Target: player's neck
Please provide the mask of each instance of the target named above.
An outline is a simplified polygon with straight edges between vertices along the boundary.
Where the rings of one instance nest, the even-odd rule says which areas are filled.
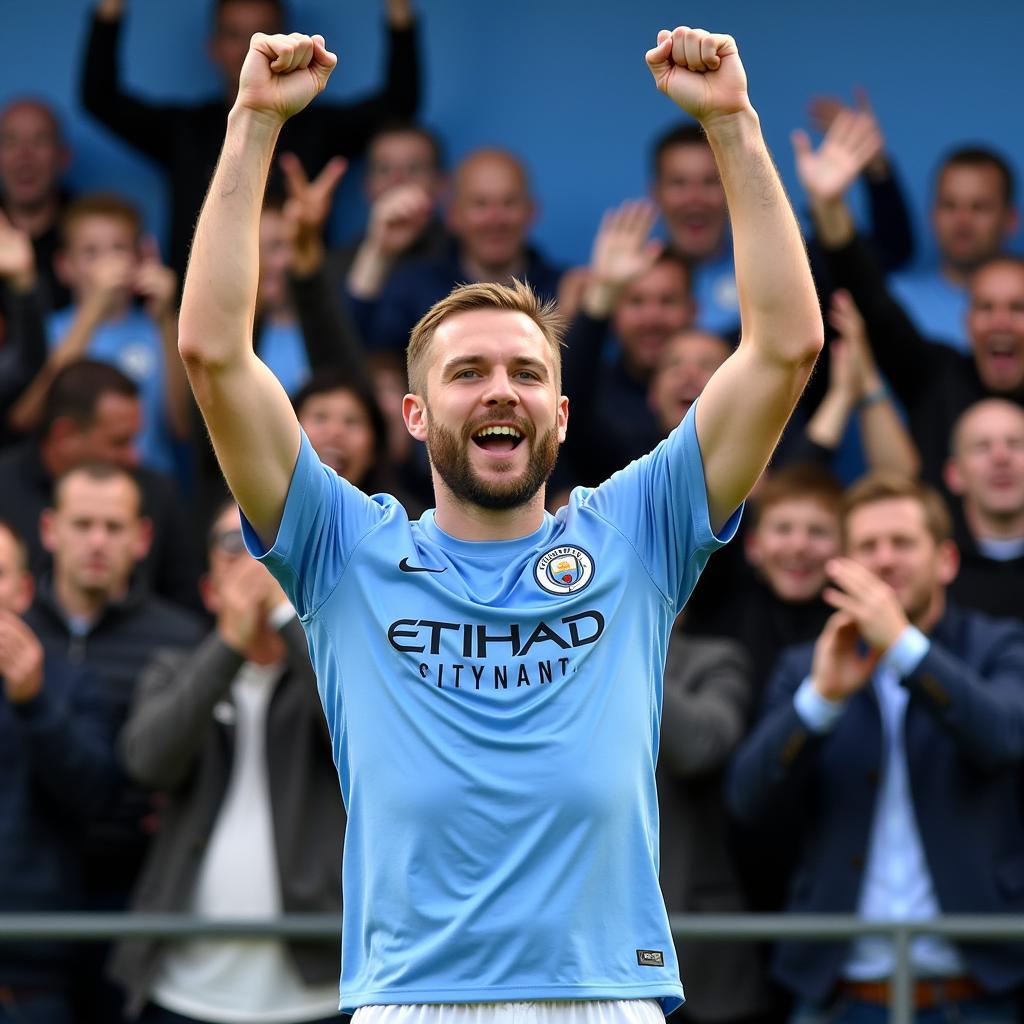
[[[461,501],[443,486],[435,487],[436,501],[434,520],[437,527],[447,534],[460,540],[477,541],[491,541],[510,540],[527,536],[540,528],[544,520],[544,490],[542,489],[526,504],[508,510],[492,510]]]

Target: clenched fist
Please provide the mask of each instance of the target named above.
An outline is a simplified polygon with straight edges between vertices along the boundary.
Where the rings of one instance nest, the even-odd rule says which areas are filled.
[[[252,38],[240,75],[236,107],[272,117],[283,122],[306,107],[324,88],[337,60],[337,56],[326,49],[324,37],[320,35],[309,36],[298,33],[269,35],[257,32]]]
[[[734,39],[729,35],[709,33],[705,30],[682,26],[670,31],[663,29],[658,33],[657,45],[646,53],[646,61],[658,88],[689,114],[703,123],[715,118],[750,110],[746,77]]]

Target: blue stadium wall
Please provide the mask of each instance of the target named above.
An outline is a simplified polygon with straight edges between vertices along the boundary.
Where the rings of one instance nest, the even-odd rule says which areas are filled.
[[[594,228],[604,207],[647,190],[650,139],[673,120],[674,107],[655,92],[642,59],[658,28],[684,21],[736,35],[770,146],[792,195],[795,187],[789,131],[806,123],[806,100],[816,92],[848,95],[856,82],[870,90],[913,207],[921,266],[935,261],[924,223],[935,158],[954,143],[971,141],[995,145],[1008,156],[1019,176],[1024,173],[1024,58],[1024,5],[985,0],[969,4],[871,0],[839,5],[807,0],[778,4],[754,0],[697,0],[688,4],[651,0],[421,0],[424,83],[423,119],[442,133],[452,161],[479,144],[505,145],[522,155],[530,167],[539,204],[535,239],[553,258],[564,263],[585,261]],[[26,92],[46,97],[62,113],[74,153],[68,181],[74,189],[115,186],[140,203],[150,227],[163,239],[165,185],[156,169],[93,124],[77,105],[77,78],[91,5],[85,0],[3,1],[4,60],[0,75],[0,101]],[[129,85],[147,96],[187,101],[215,93],[218,84],[203,50],[213,0],[130,0],[122,62]],[[359,95],[378,82],[383,64],[383,0],[291,0],[291,28],[322,32],[341,59],[328,91],[336,99]],[[336,237],[353,233],[360,223],[356,170],[344,188],[331,231]]]

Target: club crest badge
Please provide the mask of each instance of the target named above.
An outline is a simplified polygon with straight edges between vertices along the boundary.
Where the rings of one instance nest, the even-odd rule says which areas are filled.
[[[551,549],[540,556],[535,567],[535,577],[542,589],[551,594],[562,596],[579,592],[588,586],[593,576],[594,564],[590,555],[582,549],[574,546],[561,546]]]

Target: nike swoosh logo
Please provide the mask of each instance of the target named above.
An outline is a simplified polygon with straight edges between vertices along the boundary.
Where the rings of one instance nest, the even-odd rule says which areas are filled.
[[[434,573],[442,573],[446,571],[447,567],[437,568],[421,567],[409,565],[407,558],[403,558],[399,563],[399,567],[401,571],[409,573],[423,572]]]

